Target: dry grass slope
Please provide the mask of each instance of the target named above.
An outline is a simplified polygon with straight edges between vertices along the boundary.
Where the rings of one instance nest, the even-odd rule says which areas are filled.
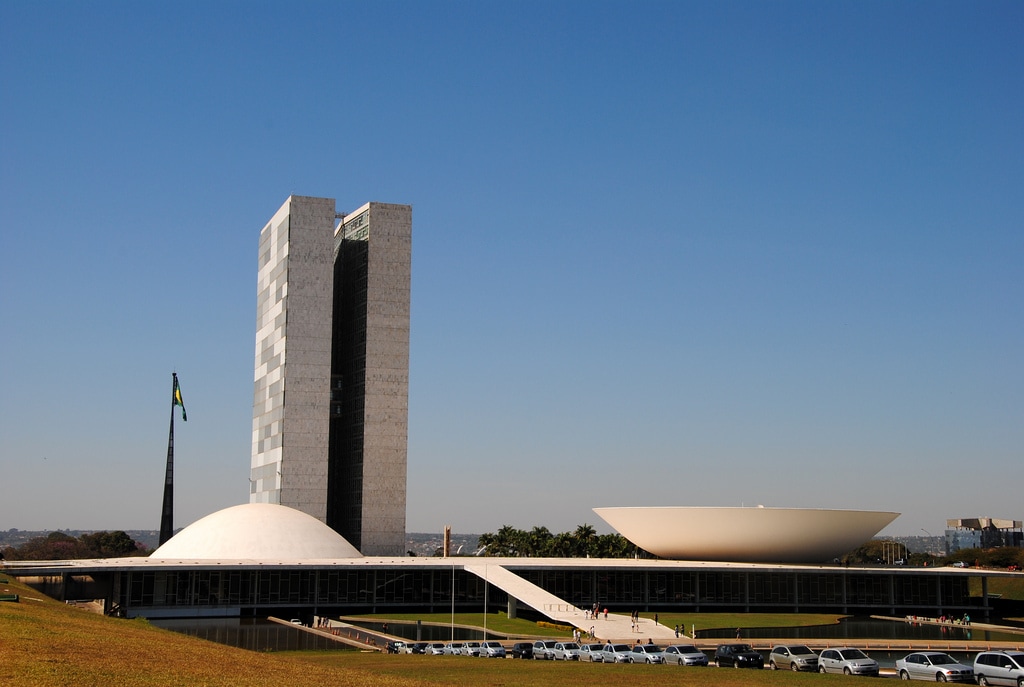
[[[397,656],[351,651],[325,652],[259,653],[228,647],[153,627],[144,621],[128,621],[102,617],[49,599],[14,581],[0,586],[0,591],[21,594],[21,603],[0,602],[0,685],[16,687],[139,687],[207,687],[229,686],[306,687],[316,685],[375,687],[401,687],[449,685],[564,687],[567,682],[615,687],[643,687],[668,684],[687,686],[713,684],[728,687],[768,685],[813,685],[849,684],[842,676],[760,672],[658,666],[582,664],[401,655]]]

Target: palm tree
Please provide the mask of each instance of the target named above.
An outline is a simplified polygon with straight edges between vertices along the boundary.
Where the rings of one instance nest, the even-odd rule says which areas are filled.
[[[574,556],[581,557],[585,557],[591,554],[594,541],[596,537],[596,531],[591,525],[584,523],[576,528],[572,536],[576,543],[575,552]]]

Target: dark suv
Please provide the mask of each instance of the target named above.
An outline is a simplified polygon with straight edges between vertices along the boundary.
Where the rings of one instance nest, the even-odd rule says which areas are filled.
[[[512,658],[528,659],[532,659],[533,655],[533,644],[528,642],[520,642],[513,644],[509,652]]]
[[[717,647],[714,660],[717,667],[749,668],[764,669],[764,660],[761,654],[753,650],[749,644],[724,644]]]

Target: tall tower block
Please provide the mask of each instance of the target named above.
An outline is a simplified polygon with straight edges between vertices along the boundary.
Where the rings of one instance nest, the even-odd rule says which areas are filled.
[[[250,501],[280,503],[303,511],[327,523],[366,555],[403,555],[405,538],[411,249],[411,206],[371,202],[344,216],[336,213],[334,199],[291,196],[261,231],[259,253],[253,429]]]

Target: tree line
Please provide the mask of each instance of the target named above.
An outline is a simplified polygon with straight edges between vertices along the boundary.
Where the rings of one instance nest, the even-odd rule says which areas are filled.
[[[62,560],[148,556],[152,551],[139,542],[135,541],[125,531],[105,531],[89,533],[76,537],[55,530],[47,535],[34,538],[17,547],[8,547],[0,551],[0,555],[7,560]]]
[[[571,532],[553,533],[546,527],[536,526],[529,530],[521,530],[507,524],[494,533],[485,533],[478,537],[479,555],[498,557],[619,558],[632,557],[638,553],[646,555],[619,533],[599,535],[591,525],[584,523]]]

